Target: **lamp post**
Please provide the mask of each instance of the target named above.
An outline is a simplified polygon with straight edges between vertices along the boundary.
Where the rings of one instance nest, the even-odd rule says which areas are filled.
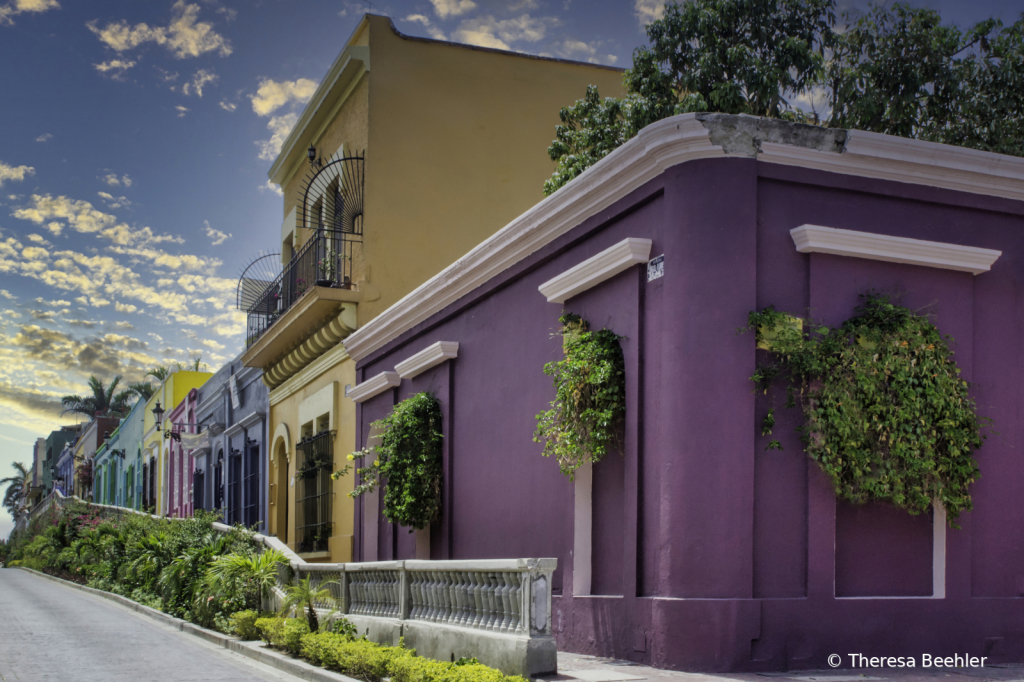
[[[156,421],[156,431],[160,431],[161,429],[162,418],[165,411],[161,406],[159,401],[157,401],[155,406],[152,411],[155,417]]]

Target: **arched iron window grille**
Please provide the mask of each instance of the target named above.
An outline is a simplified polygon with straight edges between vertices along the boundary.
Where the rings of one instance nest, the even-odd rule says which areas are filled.
[[[251,345],[311,287],[351,288],[353,284],[353,265],[363,234],[364,152],[351,156],[335,156],[322,166],[314,166],[306,180],[299,209],[299,226],[303,228],[308,239],[294,254],[283,270],[247,307],[247,345]]]

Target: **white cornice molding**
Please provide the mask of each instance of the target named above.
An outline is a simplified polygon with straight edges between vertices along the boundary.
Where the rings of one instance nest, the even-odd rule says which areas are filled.
[[[725,151],[711,143],[709,133],[692,113],[655,122],[565,186],[528,210],[433,278],[416,289],[345,339],[344,344],[350,356],[357,362],[397,336],[423,321],[594,215],[661,174],[669,168],[687,161],[706,158],[725,158]]]
[[[803,225],[789,231],[798,250],[802,253],[822,253],[968,272],[976,275],[988,271],[1001,254],[1001,251],[953,244],[811,225]]]
[[[347,353],[357,362],[424,321],[656,177],[672,166],[695,160],[736,156],[750,158],[748,153],[727,154],[722,147],[712,143],[708,129],[691,113],[657,121],[565,186],[530,209],[345,339]],[[941,144],[849,130],[843,153],[824,151],[794,145],[760,142],[758,161],[851,175],[958,190],[982,195],[1024,200],[1024,159]]]
[[[435,366],[447,360],[456,358],[458,354],[459,342],[438,341],[396,365],[395,368],[400,378],[410,379]]]
[[[246,429],[250,429],[253,426],[264,421],[266,416],[265,413],[257,412],[259,411],[251,413],[237,422],[238,424]]]
[[[649,261],[652,244],[651,239],[627,238],[542,284],[538,288],[549,302],[562,304],[570,298],[607,280],[635,265]]]
[[[401,378],[397,372],[391,372],[385,371],[351,388],[348,395],[355,402],[360,403],[389,389],[400,385]]]
[[[920,185],[1024,201],[1024,158],[1010,156],[972,149],[851,129],[848,133],[843,152],[838,154],[792,145],[762,142],[758,161],[806,168],[849,175]]]

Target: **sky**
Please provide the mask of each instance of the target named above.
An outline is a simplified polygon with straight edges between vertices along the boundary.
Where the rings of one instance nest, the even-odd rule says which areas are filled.
[[[60,396],[85,392],[88,376],[136,382],[153,366],[200,357],[214,371],[244,345],[244,316],[234,308],[238,274],[263,249],[274,249],[284,213],[280,193],[267,179],[268,168],[302,109],[366,11],[391,16],[402,33],[628,68],[633,48],[645,42],[644,25],[662,12],[659,0],[339,0],[0,0],[0,221],[0,477],[11,474],[13,461],[30,462],[33,442],[76,416],[61,417]],[[919,0],[963,26],[993,15],[1010,24],[1024,7],[1024,0]],[[0,538],[8,535],[12,520],[0,509]],[[863,7],[861,0],[840,0],[841,7]]]

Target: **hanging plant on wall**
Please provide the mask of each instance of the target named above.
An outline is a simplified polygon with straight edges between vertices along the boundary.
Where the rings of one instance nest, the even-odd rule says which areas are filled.
[[[892,302],[885,295],[865,294],[853,317],[837,328],[818,326],[807,329],[773,307],[749,314],[749,327],[755,331],[759,347],[770,350],[771,361],[759,365],[751,380],[765,393],[780,378],[787,384],[787,407],[801,406],[806,421],[799,429],[806,452],[831,479],[838,497],[858,504],[877,499],[905,509],[914,515],[928,510],[935,499],[941,502],[953,527],[959,514],[972,508],[969,487],[980,473],[971,452],[981,446],[980,419],[947,341],[927,318]],[[775,424],[774,409],[770,409],[762,424],[762,435],[770,435]],[[772,440],[767,449],[782,449],[777,440]]]
[[[543,457],[555,456],[562,472],[572,480],[576,471],[582,464],[599,462],[611,448],[621,448],[625,409],[625,372],[623,354],[619,341],[622,337],[609,330],[588,331],[588,323],[577,315],[566,313],[560,319],[565,359],[544,365],[544,374],[553,378],[556,395],[550,409],[538,414],[534,441],[544,443]]]
[[[433,395],[424,392],[415,395],[397,404],[389,416],[371,424],[382,432],[378,444],[347,456],[350,462],[354,462],[362,481],[349,495],[354,498],[374,490],[382,479],[386,481],[383,514],[388,521],[414,529],[424,529],[440,515],[443,460],[441,424],[442,418],[440,403]],[[331,475],[335,480],[348,473],[354,465],[350,464]]]

